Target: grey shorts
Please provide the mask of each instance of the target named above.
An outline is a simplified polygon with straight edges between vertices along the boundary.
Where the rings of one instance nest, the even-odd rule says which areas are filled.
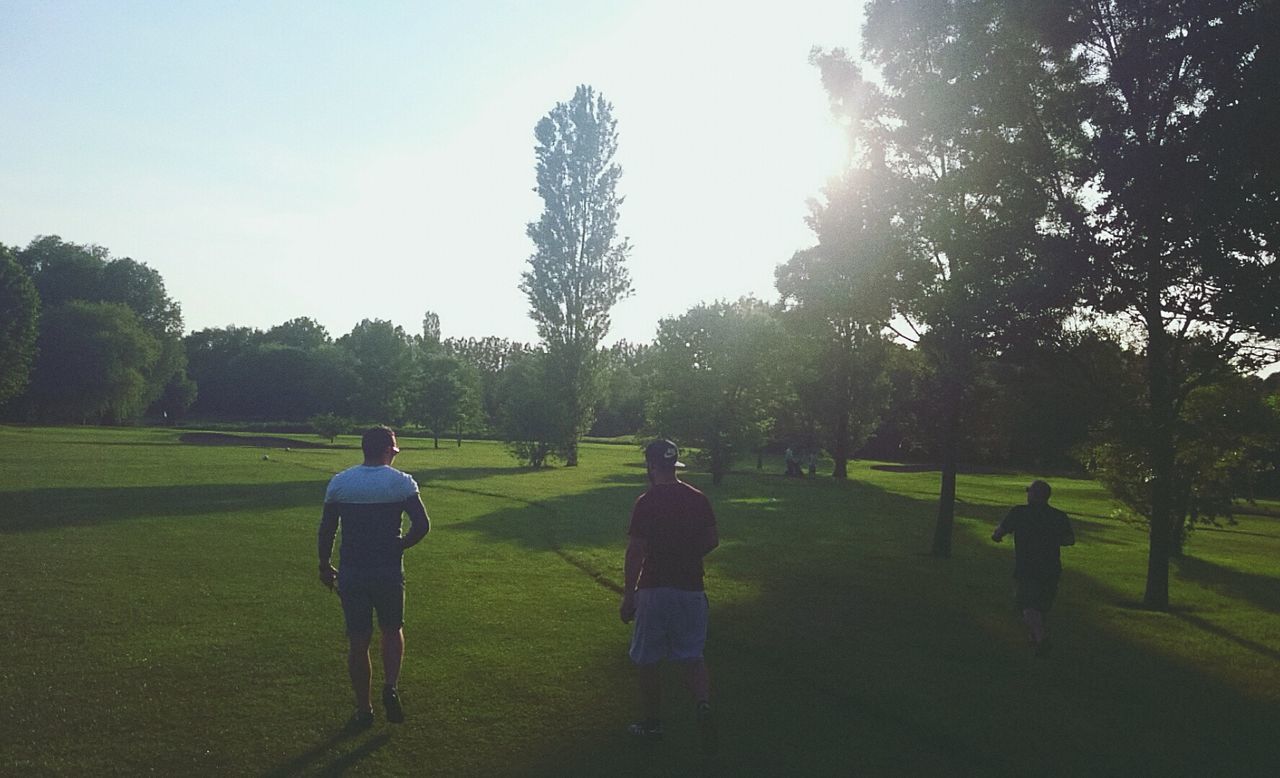
[[[708,602],[705,592],[662,587],[637,590],[635,625],[629,654],[633,662],[642,665],[655,664],[664,658],[679,662],[702,659],[708,626]]]
[[[403,626],[404,606],[404,575],[398,572],[354,573],[340,571],[338,581],[338,591],[342,605],[348,635],[371,635],[373,614],[376,610],[379,627],[385,630],[393,630]]]

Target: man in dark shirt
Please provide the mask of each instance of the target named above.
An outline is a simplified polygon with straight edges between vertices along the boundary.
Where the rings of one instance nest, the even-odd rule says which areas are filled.
[[[993,532],[992,540],[1000,543],[1006,534],[1014,534],[1016,600],[1029,631],[1029,637],[1038,657],[1047,655],[1050,645],[1045,620],[1056,596],[1061,571],[1060,548],[1075,544],[1074,533],[1067,514],[1047,504],[1052,490],[1047,481],[1035,480],[1027,488],[1027,505],[1014,507]]]
[[[328,486],[318,533],[319,576],[322,583],[340,595],[349,643],[348,670],[357,706],[350,725],[361,729],[372,724],[370,643],[372,638],[372,617],[376,610],[380,630],[384,678],[382,697],[388,721],[401,724],[405,718],[397,687],[404,653],[403,613],[404,601],[403,551],[421,541],[431,527],[414,478],[390,466],[399,450],[394,432],[383,425],[367,430],[362,437],[363,463],[333,476]],[[332,546],[340,524],[342,531],[339,570],[330,565]],[[401,536],[402,516],[406,512],[411,522],[408,533]]]
[[[636,500],[631,515],[625,559],[625,585],[619,613],[624,624],[636,620],[629,655],[637,666],[644,719],[628,726],[631,733],[651,739],[661,738],[659,661],[669,659],[682,665],[685,683],[694,696],[703,748],[714,751],[716,735],[711,713],[709,676],[703,654],[708,622],[708,604],[703,585],[703,557],[719,545],[716,521],[709,501],[700,491],[676,478],[679,450],[670,440],[657,440],[646,446],[645,455],[650,488]]]

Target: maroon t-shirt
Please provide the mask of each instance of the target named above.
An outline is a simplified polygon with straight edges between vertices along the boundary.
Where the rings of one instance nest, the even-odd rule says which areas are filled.
[[[647,540],[648,547],[637,585],[638,589],[668,587],[691,591],[703,591],[703,556],[711,549],[707,546],[708,528],[715,527],[715,518],[709,501],[702,492],[687,484],[679,482],[670,484],[655,484],[635,501],[627,535]]]

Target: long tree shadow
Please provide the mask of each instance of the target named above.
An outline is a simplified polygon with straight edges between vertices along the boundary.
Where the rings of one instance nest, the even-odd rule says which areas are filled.
[[[180,517],[256,510],[288,508],[306,505],[318,506],[323,499],[324,485],[314,480],[306,481],[244,484],[192,484],[165,486],[46,488],[4,492],[5,510],[0,516],[0,533],[25,532],[72,526],[88,526],[123,520],[157,517]]]
[[[1174,558],[1178,577],[1193,582],[1229,597],[1245,600],[1272,613],[1280,614],[1280,578],[1258,574],[1242,572],[1210,561],[1191,556]]]
[[[1038,770],[1078,774],[1213,770],[1247,775],[1279,754],[1267,733],[1268,707],[1205,675],[1196,664],[1157,654],[1110,629],[1074,602],[1116,602],[1118,593],[1086,575],[1070,571],[1064,581],[1060,654],[1047,661],[1033,659],[1022,644],[1009,596],[1010,552],[957,529],[955,559],[938,560],[921,555],[933,523],[933,501],[899,495],[872,484],[743,479],[713,487],[693,476],[717,506],[723,545],[708,561],[713,630],[708,655],[723,711],[725,752],[710,766],[727,774],[1017,774]],[[640,485],[615,476],[607,486],[583,493],[518,503],[456,527],[498,541],[557,553],[609,590],[620,574],[626,515]],[[559,742],[526,771],[538,774],[589,774],[618,763],[623,745],[603,727],[567,755]],[[672,772],[674,759],[691,760],[692,750],[676,746],[672,754],[617,768],[624,773]],[[967,504],[959,520],[994,525],[1006,507]],[[1080,533],[1082,543],[1113,527],[1085,524]],[[717,586],[755,594],[717,601]],[[613,597],[602,591],[601,619],[611,617]],[[591,664],[616,668],[616,660],[600,655]]]

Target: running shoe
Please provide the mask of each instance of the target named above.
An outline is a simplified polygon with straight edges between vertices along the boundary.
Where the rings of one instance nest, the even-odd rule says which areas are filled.
[[[386,713],[387,720],[392,723],[403,723],[405,720],[405,714],[399,698],[397,690],[393,687],[383,687],[382,700]]]

